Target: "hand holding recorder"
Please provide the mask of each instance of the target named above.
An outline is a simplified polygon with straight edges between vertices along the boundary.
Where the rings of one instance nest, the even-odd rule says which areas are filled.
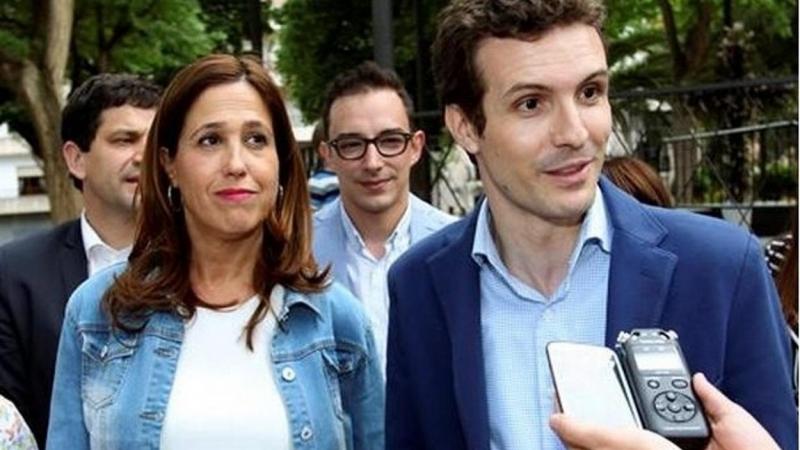
[[[695,374],[693,378],[694,390],[703,406],[711,427],[711,439],[705,450],[739,450],[756,449],[771,450],[780,448],[762,426],[748,413],[738,405],[727,398],[700,374]],[[677,450],[678,447],[659,435],[646,430],[633,428],[615,428],[590,424],[560,413],[552,416],[550,422],[551,427],[570,448],[590,450]]]

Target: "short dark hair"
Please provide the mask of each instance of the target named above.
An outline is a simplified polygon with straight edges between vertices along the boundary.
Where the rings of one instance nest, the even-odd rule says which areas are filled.
[[[90,77],[70,94],[62,114],[61,129],[62,142],[73,141],[82,152],[88,152],[98,130],[102,113],[107,109],[128,105],[139,108],[149,109],[157,107],[161,93],[161,88],[154,83],[132,75],[124,74],[111,74],[105,73]],[[82,181],[72,177],[73,183],[78,189],[82,188]]]
[[[480,41],[490,37],[529,40],[534,39],[554,27],[576,23],[583,23],[594,27],[602,39],[602,26],[605,16],[605,9],[600,0],[455,0],[440,13],[438,31],[432,47],[433,69],[437,92],[442,106],[458,105],[480,134],[485,126],[485,117],[481,105],[485,87],[477,68],[475,58]]]
[[[381,67],[374,62],[368,61],[340,74],[328,85],[321,119],[323,123],[324,138],[329,140],[329,128],[331,107],[336,100],[342,97],[365,93],[376,90],[386,89],[395,91],[401,99],[408,115],[409,124],[412,125],[413,103],[410,96],[404,86],[402,81],[394,71]]]

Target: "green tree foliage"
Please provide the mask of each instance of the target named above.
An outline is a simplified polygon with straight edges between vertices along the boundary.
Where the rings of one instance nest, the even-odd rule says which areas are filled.
[[[609,62],[614,69],[614,83],[618,91],[637,87],[654,87],[747,77],[785,75],[797,72],[797,3],[780,0],[607,0],[608,16],[605,32],[610,44]],[[729,66],[731,61],[725,57],[730,48],[739,45],[744,51],[744,71],[738,73]],[[667,17],[671,17],[673,25],[669,27]]]
[[[291,96],[307,121],[312,121],[318,118],[327,84],[337,73],[372,57],[371,18],[370,2],[359,0],[290,0],[275,15],[280,26],[277,56],[277,67]]]
[[[76,7],[74,40],[72,47],[72,80],[77,84],[87,77],[100,72],[125,72],[139,74],[164,81],[177,69],[218,46],[227,37],[220,31],[210,31],[206,23],[206,17],[197,0],[77,0]]]
[[[224,40],[217,44],[215,51],[239,54],[246,51],[255,53],[260,55],[263,49],[259,46],[265,35],[269,35],[273,32],[269,26],[270,10],[270,2],[258,0],[240,0],[236,1],[224,0],[200,0],[200,4],[203,10],[208,29],[220,33],[224,36]],[[249,42],[250,47],[245,47],[245,41]]]
[[[371,2],[360,0],[291,0],[275,13],[279,25],[278,34],[277,68],[283,77],[290,94],[308,122],[318,119],[327,83],[339,73],[373,57],[373,47],[371,16]],[[396,0],[394,4],[394,53],[395,69],[405,81],[408,89],[421,108],[436,108],[436,103],[430,65],[429,49],[435,29],[435,15],[447,2],[443,0],[419,0],[418,9],[415,13],[413,0]]]

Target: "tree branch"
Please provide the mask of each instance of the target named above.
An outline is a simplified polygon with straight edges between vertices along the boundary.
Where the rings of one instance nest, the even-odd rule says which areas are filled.
[[[676,81],[682,79],[686,72],[686,58],[680,44],[672,6],[669,0],[658,0],[658,4],[662,14],[662,20],[664,25],[666,36],[673,61],[673,75]]]
[[[61,88],[69,54],[69,45],[74,15],[74,0],[47,0],[47,25],[43,58],[44,67],[48,77],[48,83],[56,91]]]

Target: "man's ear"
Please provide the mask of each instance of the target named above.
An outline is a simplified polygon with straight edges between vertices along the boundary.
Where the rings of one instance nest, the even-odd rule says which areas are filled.
[[[172,186],[176,186],[176,177],[173,158],[170,158],[168,148],[162,147],[159,151],[159,157],[161,165],[163,166]]]
[[[409,143],[409,147],[407,151],[411,151],[411,164],[412,166],[418,162],[421,157],[422,153],[425,150],[426,136],[423,130],[417,130],[412,136]]]
[[[85,159],[86,161],[85,155],[74,141],[66,141],[62,147],[62,154],[71,175],[82,181],[86,176]]]
[[[445,107],[445,123],[449,131],[458,145],[465,149],[469,154],[474,155],[479,152],[479,141],[478,134],[475,128],[459,106],[450,104]]]
[[[333,155],[334,151],[327,142],[322,141],[319,145],[317,150],[320,158],[324,161],[324,167],[331,171],[336,172],[336,159]]]

